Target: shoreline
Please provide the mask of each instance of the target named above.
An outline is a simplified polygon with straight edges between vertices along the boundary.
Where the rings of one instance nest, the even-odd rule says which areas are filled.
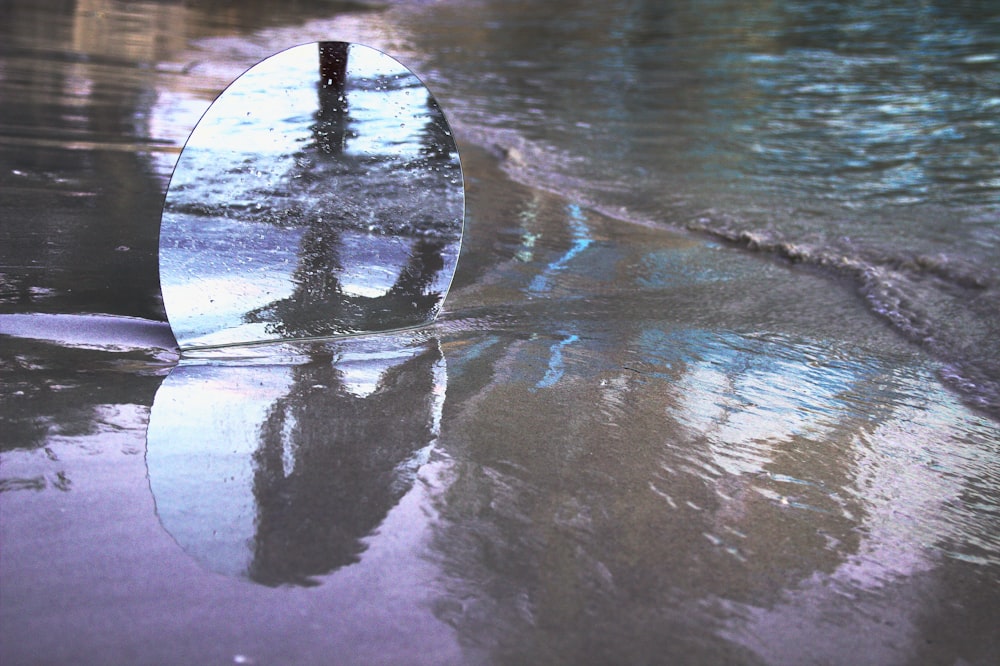
[[[533,161],[532,147],[503,151],[465,139],[458,133],[467,189],[466,230],[455,280],[436,324],[388,340],[327,340],[193,354],[181,360],[162,350],[163,323],[74,315],[0,315],[0,331],[44,328],[48,341],[0,335],[0,661],[7,663],[369,663],[434,664],[679,662],[836,663],[862,653],[876,661],[992,664],[1000,650],[995,627],[1000,572],[998,422],[964,405],[935,375],[941,364],[875,316],[844,278],[837,284],[817,269],[730,247],[684,228],[624,223],[572,189],[555,194],[505,160]],[[32,188],[4,204],[44,246],[24,242],[17,261],[65,269],[68,304],[110,303],[131,314],[137,306],[114,291],[133,275],[106,256],[141,263],[116,235],[156,221],[168,175],[152,154],[36,149],[10,157],[37,160]],[[168,79],[198,100],[199,86],[292,35],[310,39],[342,20],[313,17],[316,4],[249,29],[237,20],[193,26],[218,38],[190,38],[189,62],[167,61],[154,68],[156,100],[128,82],[140,65],[39,60],[43,46],[68,36],[45,30],[30,43],[39,86],[71,72],[92,77],[94,100],[111,100],[113,111],[71,107],[102,122],[94,144],[118,133],[137,107],[168,114],[183,104],[166,93]],[[342,33],[400,56],[428,49],[418,64],[451,121],[450,103],[472,123],[480,89],[512,92],[496,80],[456,81],[445,67],[463,68],[455,41],[433,41],[475,14],[475,26],[501,24],[538,8],[439,3],[347,16]],[[518,63],[492,63],[486,69],[515,81],[543,56],[514,48],[535,35],[506,31]],[[558,25],[592,26],[570,5],[559,5]],[[139,126],[155,138],[180,135],[181,114],[169,125]],[[55,82],[38,96],[70,108]],[[106,97],[108,80],[133,92]]]

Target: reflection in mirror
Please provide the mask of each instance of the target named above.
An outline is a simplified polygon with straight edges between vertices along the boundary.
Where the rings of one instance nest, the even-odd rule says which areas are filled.
[[[181,348],[395,330],[429,323],[436,317],[452,279],[458,258],[464,214],[464,187],[457,147],[440,107],[418,78],[395,60],[371,48],[339,42],[323,42],[294,47],[257,64],[229,86],[202,117],[179,158],[167,192],[160,230],[160,279],[167,316]]]
[[[284,357],[275,354],[248,362],[244,357],[232,363],[186,358],[172,371],[157,393],[151,412],[147,438],[147,465],[150,484],[161,524],[186,552],[210,570],[272,586],[318,584],[316,577],[359,561],[370,536],[413,485],[418,470],[431,453],[438,431],[446,381],[444,359],[435,339],[409,343],[391,335],[317,344]]]

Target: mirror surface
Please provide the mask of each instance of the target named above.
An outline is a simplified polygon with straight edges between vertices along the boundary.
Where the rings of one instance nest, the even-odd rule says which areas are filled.
[[[437,440],[447,380],[445,360],[436,339],[408,333],[279,345],[264,356],[184,358],[158,389],[150,414],[146,453],[147,473],[160,523],[184,551],[208,570],[266,585],[315,585],[326,574],[360,561],[372,538],[393,510],[404,512],[399,518],[412,525],[421,519],[397,505],[411,491]]]
[[[395,60],[372,48],[340,42],[320,42],[295,47],[266,59],[243,74],[218,97],[198,123],[180,155],[166,195],[160,233],[160,279],[166,313],[180,348],[188,348],[387,331],[417,326],[434,321],[449,287],[459,255],[464,214],[464,187],[457,147],[441,108],[419,78]]]

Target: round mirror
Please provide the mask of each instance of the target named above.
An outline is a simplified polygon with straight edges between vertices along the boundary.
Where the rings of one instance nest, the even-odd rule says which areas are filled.
[[[270,57],[244,73],[217,98],[198,123],[182,151],[168,187],[160,229],[160,278],[165,310],[180,349],[388,331],[431,323],[439,312],[457,264],[464,216],[464,185],[456,143],[439,105],[419,79],[399,62],[372,48],[340,42],[319,42],[295,47]]]

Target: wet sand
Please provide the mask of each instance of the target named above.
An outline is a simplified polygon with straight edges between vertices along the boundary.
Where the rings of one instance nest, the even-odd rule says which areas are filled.
[[[218,434],[245,417],[253,386],[277,365],[303,372],[271,393],[298,410],[300,429],[317,434],[298,438],[307,465],[330,444],[332,426],[362,449],[386,441],[371,425],[401,417],[390,408],[352,412],[341,389],[306,398],[296,386],[330,385],[330,358],[351,356],[346,343],[248,353],[234,362],[193,359],[187,363],[239,398],[235,409],[203,386],[186,406],[155,403],[153,397],[173,363],[146,350],[104,351],[6,339],[5,434],[3,512],[4,662],[171,663],[327,663],[586,663],[683,661],[761,663],[838,661],[862,646],[874,664],[961,657],[974,664],[989,661],[996,596],[989,517],[963,503],[978,470],[988,476],[995,425],[969,414],[933,380],[925,360],[899,347],[890,330],[860,343],[841,330],[817,338],[808,306],[755,321],[748,313],[768,311],[706,281],[667,294],[660,286],[644,293],[626,273],[640,264],[635,251],[697,263],[697,254],[726,251],[590,216],[594,238],[626,275],[567,270],[544,302],[523,292],[536,276],[510,247],[506,261],[466,262],[443,322],[419,335],[394,341],[444,358],[437,389],[427,387],[419,365],[409,369],[399,405],[412,411],[436,389],[444,402],[413,422],[439,423],[395,434],[405,447],[431,449],[401,489],[375,507],[369,498],[392,482],[357,467],[353,501],[334,476],[314,482],[286,512],[297,521],[331,522],[357,544],[346,562],[327,552],[326,563],[273,587],[200,551],[199,526],[163,521],[166,505],[179,499],[145,439],[148,420],[167,419],[160,446],[186,442],[219,464],[234,435]],[[567,202],[507,182],[488,155],[470,149],[469,257],[505,242],[501,230],[511,211],[531,205],[546,236],[556,235]],[[729,269],[755,293],[792,303],[809,276],[787,280],[787,269],[735,254]],[[279,558],[292,568],[309,542],[278,539]],[[200,491],[217,504],[235,491],[204,483]],[[854,299],[832,296],[823,305],[852,314]],[[325,464],[351,459],[338,447]],[[535,251],[559,256],[562,241]],[[270,500],[255,492],[258,517]]]
[[[47,276],[4,302],[0,320],[0,662],[40,663],[994,663],[999,656],[998,423],[968,407],[939,381],[939,363],[872,315],[850,287],[811,269],[765,258],[689,234],[603,215],[580,200],[510,179],[526,156],[513,146],[479,145],[459,135],[467,187],[466,231],[456,279],[438,324],[404,335],[178,355],[165,340],[165,324],[83,314],[156,315],[156,300],[138,279],[138,305],[126,305],[106,264],[48,258]],[[73,188],[52,171],[62,154],[5,134],[15,162],[4,166],[6,180],[27,172],[44,183],[5,190],[2,209],[25,229],[46,215],[45,196],[68,202],[81,190],[95,206],[62,205],[69,224],[105,225],[109,209],[120,222],[131,214],[103,185],[116,174],[97,148],[76,148]],[[376,47],[414,47],[393,9],[380,19],[364,14],[345,22]],[[126,151],[113,163],[139,164],[141,187],[166,186],[148,153]],[[150,194],[133,217],[156,222],[159,202]],[[259,41],[232,38],[246,50],[267,50]],[[89,286],[81,296],[66,286],[82,276]],[[134,232],[149,241],[146,223]]]

